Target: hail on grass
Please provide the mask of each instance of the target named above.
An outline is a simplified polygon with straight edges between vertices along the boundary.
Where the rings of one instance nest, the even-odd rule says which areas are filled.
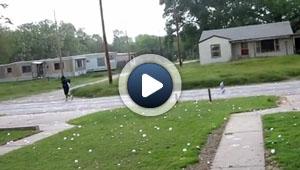
[[[271,154],[275,154],[276,152],[276,150],[275,149],[271,149]]]

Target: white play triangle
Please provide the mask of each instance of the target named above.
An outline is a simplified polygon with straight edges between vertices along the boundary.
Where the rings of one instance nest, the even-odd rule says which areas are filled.
[[[157,80],[147,74],[143,74],[142,77],[142,95],[145,99],[146,98],[150,96],[158,91],[163,88],[163,84]]]

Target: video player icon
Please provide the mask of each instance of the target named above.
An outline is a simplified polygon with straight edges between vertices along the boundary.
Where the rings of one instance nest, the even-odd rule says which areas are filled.
[[[157,116],[167,112],[176,104],[181,94],[181,80],[180,75],[175,65],[171,62],[165,58],[161,56],[152,54],[147,54],[135,58],[128,63],[127,63],[119,77],[119,90],[120,96],[122,100],[127,107],[134,112],[143,116]]]
[[[142,77],[142,95],[145,99],[146,98],[163,88],[163,84],[147,74],[143,74]]]
[[[160,106],[164,104],[170,97],[172,93],[173,89],[173,83],[172,78],[168,71],[162,66],[157,64],[149,63],[148,63],[137,66],[131,73],[129,77],[128,82],[127,89],[128,87],[128,93],[132,100],[138,105],[145,108],[155,108]]]

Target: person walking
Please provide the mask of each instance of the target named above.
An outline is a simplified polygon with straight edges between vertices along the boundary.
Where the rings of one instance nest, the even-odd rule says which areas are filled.
[[[66,99],[67,102],[70,97],[72,101],[73,99],[73,97],[70,92],[71,82],[71,80],[66,78],[67,77],[62,76],[61,79],[61,81],[64,92]]]

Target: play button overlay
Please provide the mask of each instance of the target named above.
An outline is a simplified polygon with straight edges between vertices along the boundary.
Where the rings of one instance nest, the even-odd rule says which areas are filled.
[[[128,80],[127,87],[128,93],[132,100],[138,105],[145,108],[155,108],[160,106],[164,104],[170,97],[172,93],[173,89],[173,83],[172,78],[168,71],[164,67],[160,65],[151,63],[147,64],[142,64],[135,68],[131,73]]]
[[[145,98],[149,97],[149,96],[163,88],[164,86],[163,84],[147,74],[143,74],[142,79],[142,96]]]
[[[119,92],[122,100],[127,107],[134,112],[144,116],[157,116],[167,112],[176,104],[180,96],[181,92],[181,80],[180,75],[177,69],[174,64],[165,58],[160,56],[151,54],[146,54],[133,59],[126,65],[120,75],[119,82]]]

